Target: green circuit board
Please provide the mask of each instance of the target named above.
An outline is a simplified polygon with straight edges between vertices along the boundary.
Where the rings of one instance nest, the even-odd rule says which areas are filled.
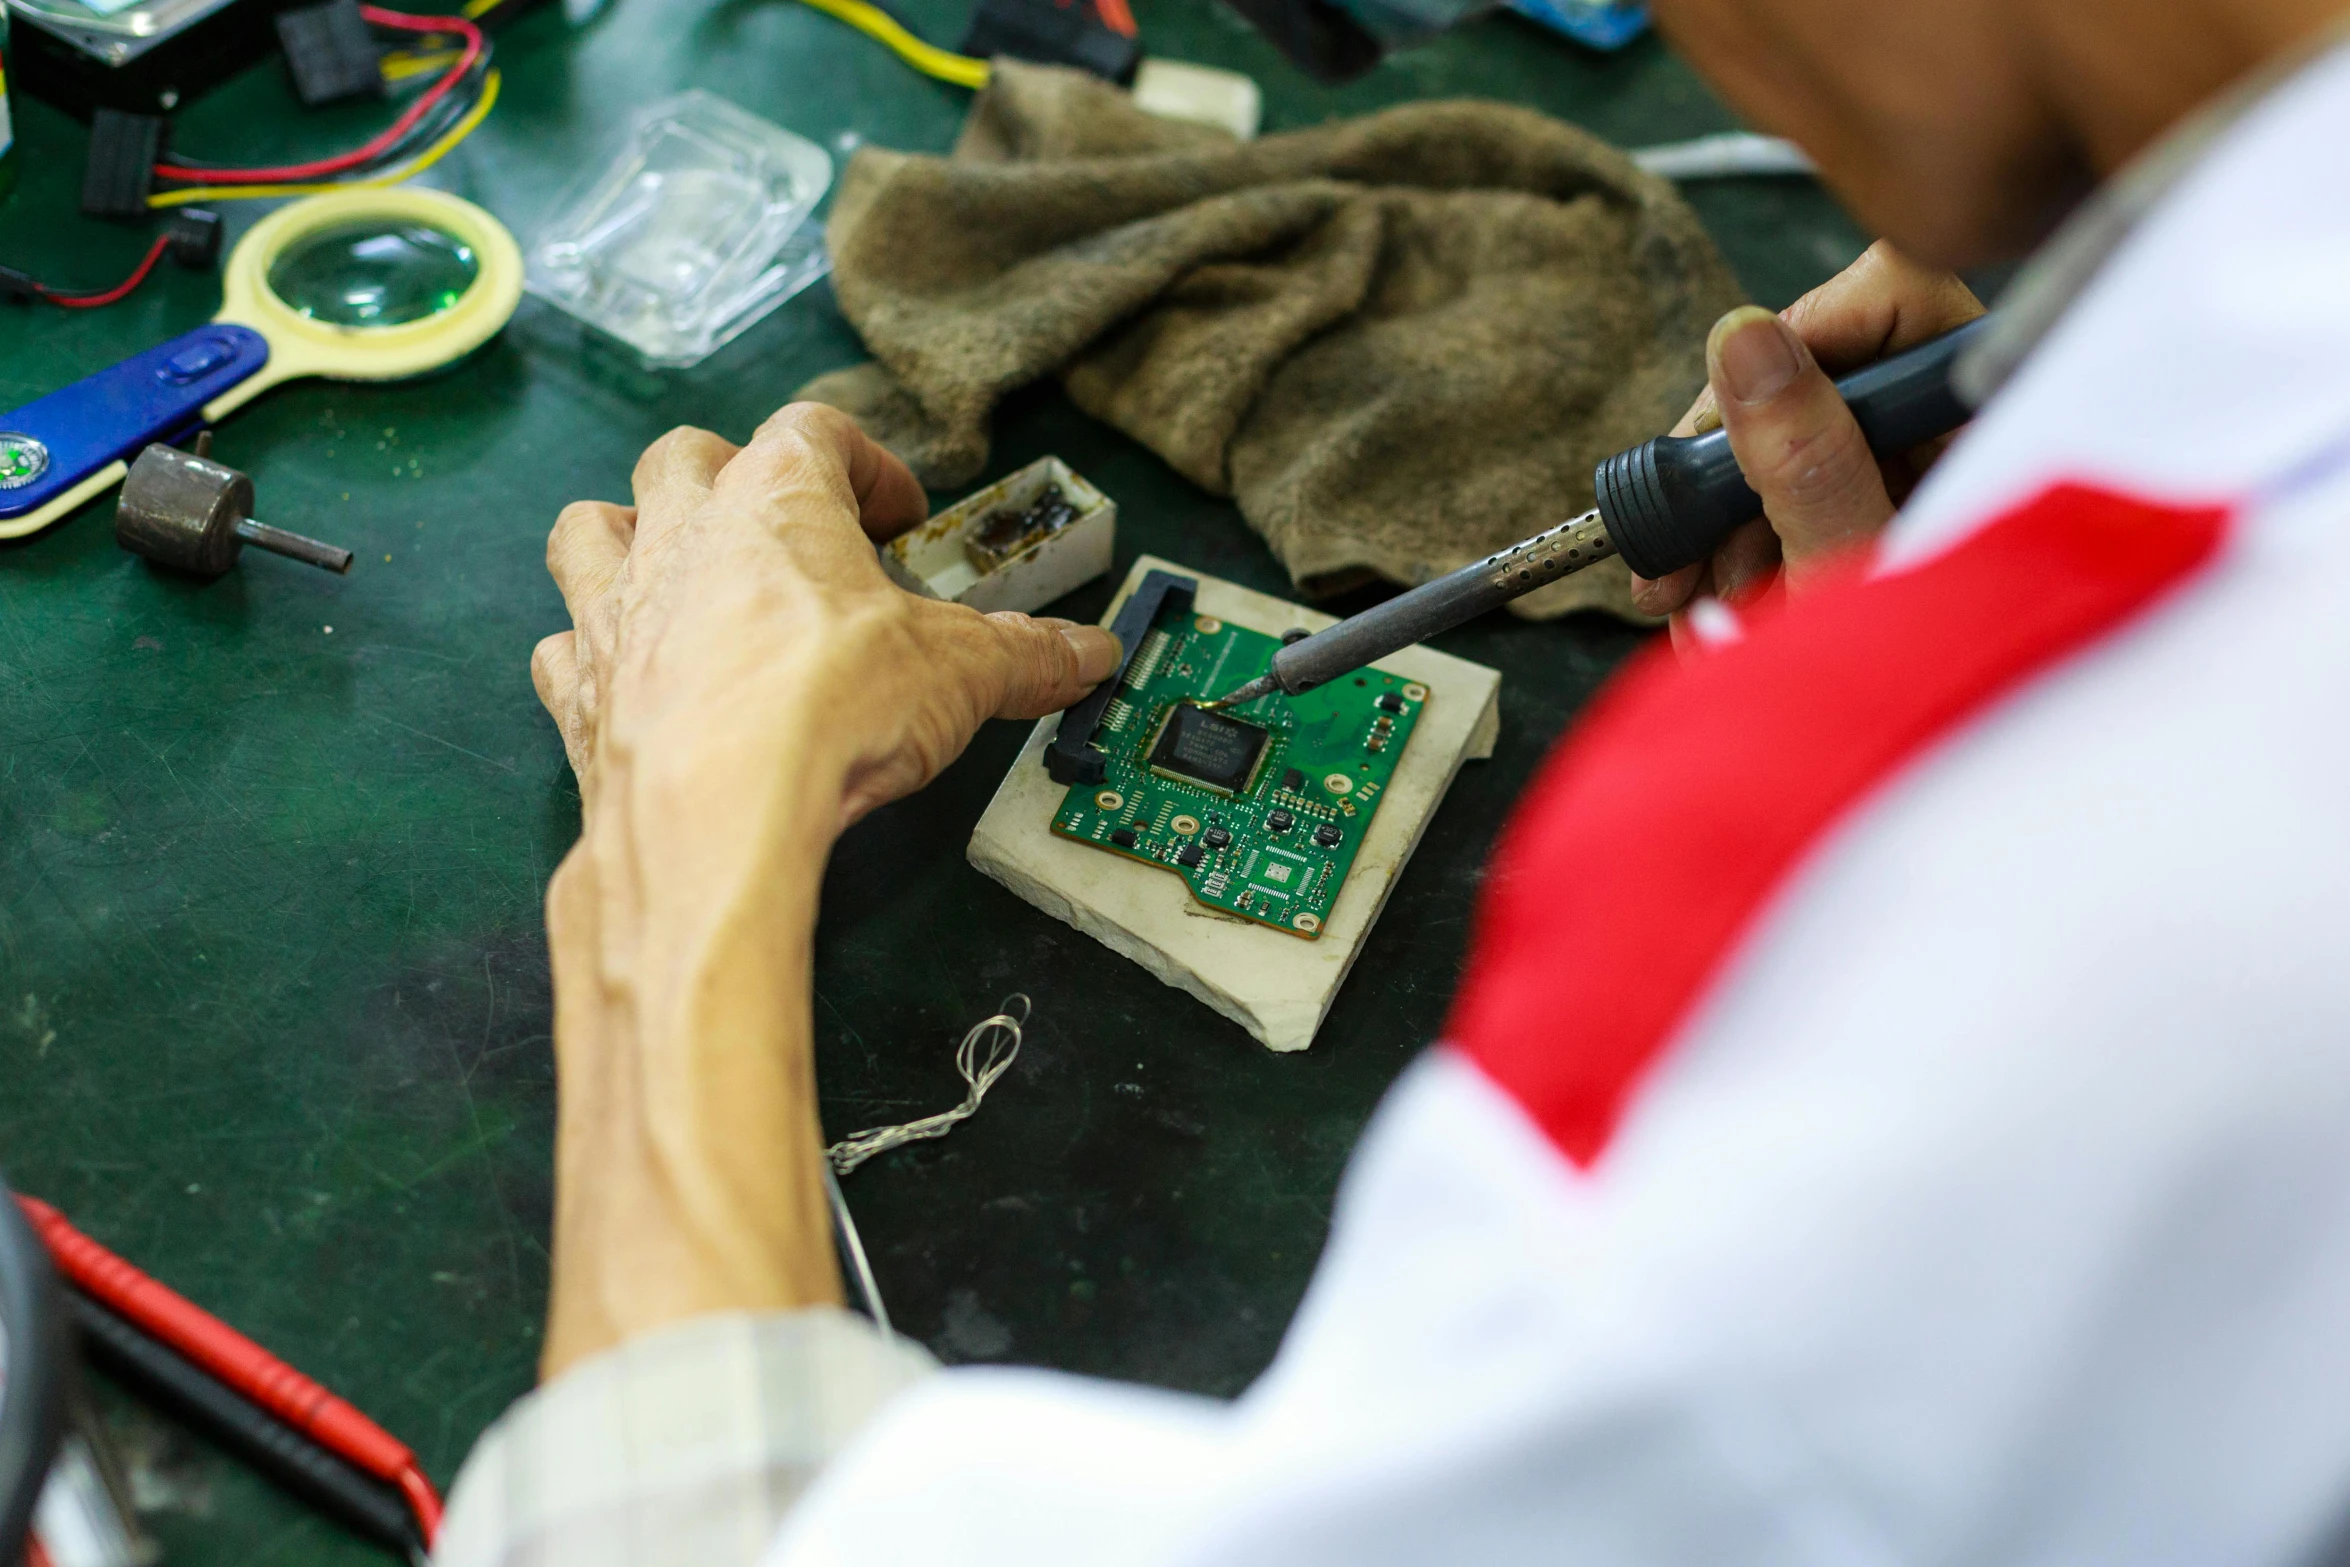
[[[1054,833],[1179,874],[1200,902],[1298,938],[1319,938],[1430,692],[1406,678],[1369,669],[1294,697],[1275,692],[1226,713],[1199,706],[1266,672],[1281,640],[1189,611],[1169,609],[1144,637],[1091,740],[1109,760],[1104,780],[1070,787],[1051,825]]]

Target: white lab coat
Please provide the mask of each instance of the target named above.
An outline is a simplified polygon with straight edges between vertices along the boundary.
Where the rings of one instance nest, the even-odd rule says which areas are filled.
[[[488,1438],[457,1489],[442,1560],[1384,1567],[1385,1563],[2298,1563],[2333,1546],[2350,1514],[2350,50],[2297,74],[2243,114],[2149,212],[1940,466],[1885,539],[1867,593],[1968,558],[1990,529],[2056,485],[2083,484],[2147,508],[2150,529],[2199,510],[2216,542],[2113,621],[2046,648],[1849,786],[1638,1039],[1594,1103],[1546,1078],[1605,1025],[1479,1005],[1547,939],[1563,997],[1603,996],[1557,922],[1489,913],[1455,1032],[1397,1085],[1346,1181],[1328,1253],[1275,1365],[1234,1403],[1025,1370],[929,1370],[839,1320],[715,1320],[591,1364],[536,1396]],[[2049,583],[2029,549],[1967,579],[1986,639]],[[1512,867],[1635,887],[1644,844]],[[1527,808],[1559,808],[1581,769],[1638,764],[1639,733],[1568,757]],[[734,1433],[647,1457],[627,1411],[718,1411],[671,1427]],[[1692,667],[1765,655],[1809,612],[1757,624]],[[1652,670],[1653,722],[1705,704]]]

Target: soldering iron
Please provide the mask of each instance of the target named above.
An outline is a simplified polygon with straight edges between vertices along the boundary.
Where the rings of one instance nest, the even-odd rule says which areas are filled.
[[[1284,647],[1274,657],[1269,672],[1207,706],[1231,708],[1277,691],[1292,695],[1308,691],[1612,556],[1620,556],[1642,577],[1654,579],[1708,558],[1735,530],[1763,514],[1763,501],[1744,480],[1724,429],[1697,436],[1656,438],[1603,460],[1595,474],[1597,506],[1579,516]],[[1987,316],[1835,382],[1872,449],[1882,456],[1905,451],[1957,429],[1973,414],[1951,384],[1953,364],[1992,322]]]

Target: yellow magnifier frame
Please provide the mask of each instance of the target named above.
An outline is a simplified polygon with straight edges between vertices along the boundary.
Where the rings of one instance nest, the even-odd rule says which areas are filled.
[[[215,320],[251,328],[267,340],[270,352],[266,366],[203,407],[210,423],[284,381],[312,375],[345,380],[399,380],[452,364],[485,343],[508,322],[522,295],[525,268],[519,246],[504,225],[476,205],[446,193],[416,186],[313,195],[269,214],[243,237],[230,256],[223,278],[223,304]],[[448,307],[422,319],[388,326],[344,326],[307,317],[278,297],[266,281],[270,265],[292,245],[320,231],[359,221],[411,222],[443,233],[472,250],[479,270],[468,289]]]

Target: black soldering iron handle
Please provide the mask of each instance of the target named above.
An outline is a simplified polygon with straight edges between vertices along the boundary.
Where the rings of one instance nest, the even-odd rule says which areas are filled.
[[[1635,573],[1652,580],[1708,557],[1734,530],[1762,514],[1763,505],[1740,471],[1725,430],[1694,437],[1659,437],[1604,460],[1595,472],[1598,507],[1612,541]],[[1836,389],[1852,410],[1872,450],[1885,455],[1902,452],[1957,429],[1972,416],[1950,384],[1954,362],[1991,322],[1989,315],[1839,380]]]
[[[1604,460],[1596,474],[1598,508],[1279,650],[1267,675],[1224,698],[1234,706],[1277,690],[1299,694],[1462,623],[1618,552],[1638,574],[1652,579],[1707,557],[1736,528],[1762,514],[1762,501],[1744,480],[1724,431],[1697,437],[1660,437]],[[1954,430],[1971,416],[1950,385],[1955,359],[1990,325],[1987,316],[1836,382],[1873,450],[1892,455]]]

